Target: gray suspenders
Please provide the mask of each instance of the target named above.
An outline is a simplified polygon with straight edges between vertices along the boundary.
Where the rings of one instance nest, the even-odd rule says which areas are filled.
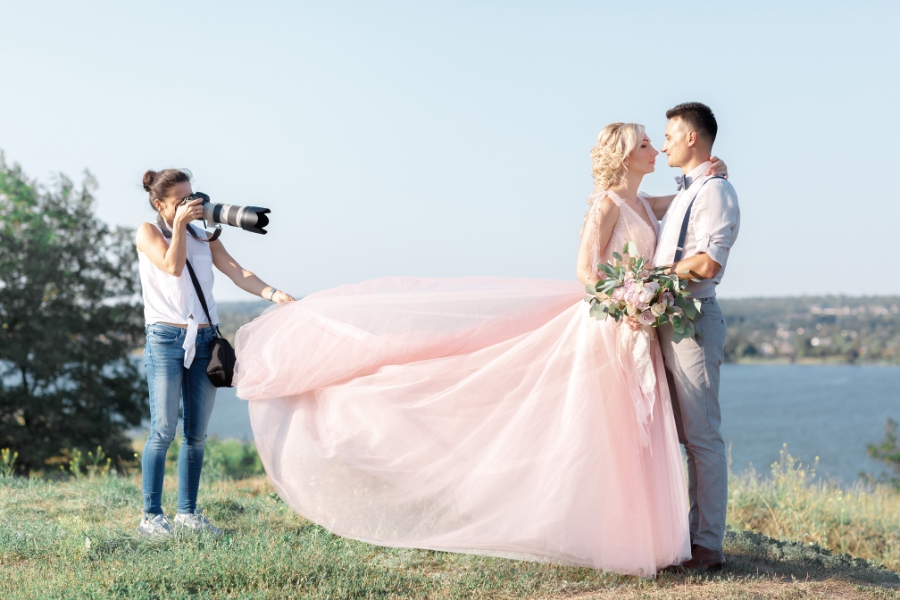
[[[683,254],[683,249],[685,242],[690,218],[693,204],[700,191],[705,184],[714,179],[726,179],[721,176],[713,176],[702,182],[690,202],[686,211],[682,224],[675,254],[672,264],[678,263],[681,259]]]

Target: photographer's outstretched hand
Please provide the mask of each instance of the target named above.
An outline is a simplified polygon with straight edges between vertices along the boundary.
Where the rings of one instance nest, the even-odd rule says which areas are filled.
[[[286,303],[295,301],[294,297],[284,292],[279,290],[273,295],[272,300],[280,305]]]

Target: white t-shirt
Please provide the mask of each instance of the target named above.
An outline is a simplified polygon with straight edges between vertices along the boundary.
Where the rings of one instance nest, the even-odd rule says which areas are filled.
[[[143,252],[138,251],[140,277],[144,307],[145,324],[149,325],[158,322],[186,325],[188,330],[184,345],[185,355],[184,366],[189,367],[194,358],[196,334],[199,324],[209,324],[186,267],[178,277],[169,274],[155,266]],[[187,260],[191,263],[204,295],[214,325],[219,323],[213,294],[213,285],[214,281],[212,255],[208,243],[200,241],[188,234],[186,248]],[[195,228],[199,236],[206,236],[203,232]]]

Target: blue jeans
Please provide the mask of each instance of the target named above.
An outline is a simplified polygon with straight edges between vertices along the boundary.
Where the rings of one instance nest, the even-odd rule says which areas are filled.
[[[194,513],[204,455],[207,426],[214,406],[216,389],[208,379],[206,369],[211,353],[212,329],[208,327],[197,330],[196,353],[190,368],[183,368],[184,354],[183,346],[187,329],[157,323],[146,326],[146,341],[144,354],[151,416],[150,429],[142,457],[142,470],[144,513],[163,514],[161,503],[166,453],[175,436],[179,413],[179,401],[183,400],[183,437],[178,464],[178,513]]]

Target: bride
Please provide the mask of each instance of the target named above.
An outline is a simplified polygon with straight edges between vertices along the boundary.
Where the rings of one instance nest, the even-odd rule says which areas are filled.
[[[381,545],[481,554],[581,566],[646,577],[690,557],[685,477],[660,350],[653,330],[589,317],[583,285],[599,280],[597,267],[630,240],[646,258],[654,255],[659,220],[674,196],[652,198],[637,191],[644,175],[653,171],[656,154],[641,125],[614,123],[604,128],[592,153],[595,184],[581,235],[577,282],[479,277],[456,279],[385,278],[326,290],[272,310],[237,331],[237,395],[247,400],[258,451],[277,492],[296,512],[339,535]]]

